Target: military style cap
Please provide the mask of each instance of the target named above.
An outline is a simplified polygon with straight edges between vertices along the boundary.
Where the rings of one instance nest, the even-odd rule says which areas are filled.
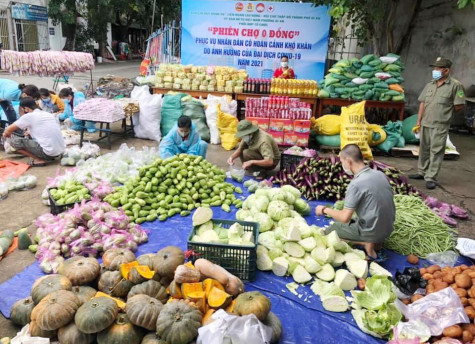
[[[239,122],[237,128],[237,132],[235,136],[236,138],[240,138],[246,135],[248,135],[257,131],[258,129],[258,127],[254,125],[248,120],[243,120]]]
[[[448,68],[450,68],[452,64],[452,63],[453,62],[448,59],[440,57],[438,57],[434,63],[429,66],[433,67]]]

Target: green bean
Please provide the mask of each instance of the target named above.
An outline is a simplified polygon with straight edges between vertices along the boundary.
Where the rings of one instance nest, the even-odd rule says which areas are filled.
[[[393,232],[385,243],[386,247],[404,255],[415,254],[420,257],[424,258],[430,253],[444,252],[450,250],[455,250],[457,231],[449,227],[434,213],[427,207],[421,198],[412,196],[402,195],[395,195],[394,200],[396,208],[396,215]]]

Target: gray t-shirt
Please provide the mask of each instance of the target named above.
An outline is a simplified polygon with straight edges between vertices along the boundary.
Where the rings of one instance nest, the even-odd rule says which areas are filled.
[[[360,231],[377,231],[379,235],[384,233],[388,235],[392,232],[395,219],[395,207],[393,199],[393,193],[389,183],[384,173],[365,167],[355,176],[348,186],[345,198],[345,208],[355,210],[357,217],[357,226]]]

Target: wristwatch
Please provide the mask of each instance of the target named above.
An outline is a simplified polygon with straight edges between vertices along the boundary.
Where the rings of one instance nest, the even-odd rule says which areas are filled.
[[[322,214],[325,215],[327,215],[324,213],[325,209],[329,208],[326,206],[325,206],[322,208]]]

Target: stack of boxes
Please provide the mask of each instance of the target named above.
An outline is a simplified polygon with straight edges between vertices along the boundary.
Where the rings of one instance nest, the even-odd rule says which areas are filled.
[[[271,97],[253,98],[246,98],[246,119],[250,121],[261,129],[269,133],[276,141],[280,145],[290,146],[297,145],[303,147],[308,146],[309,134],[310,132],[312,111],[309,104],[301,102],[299,98],[293,98],[282,96],[269,96]]]

